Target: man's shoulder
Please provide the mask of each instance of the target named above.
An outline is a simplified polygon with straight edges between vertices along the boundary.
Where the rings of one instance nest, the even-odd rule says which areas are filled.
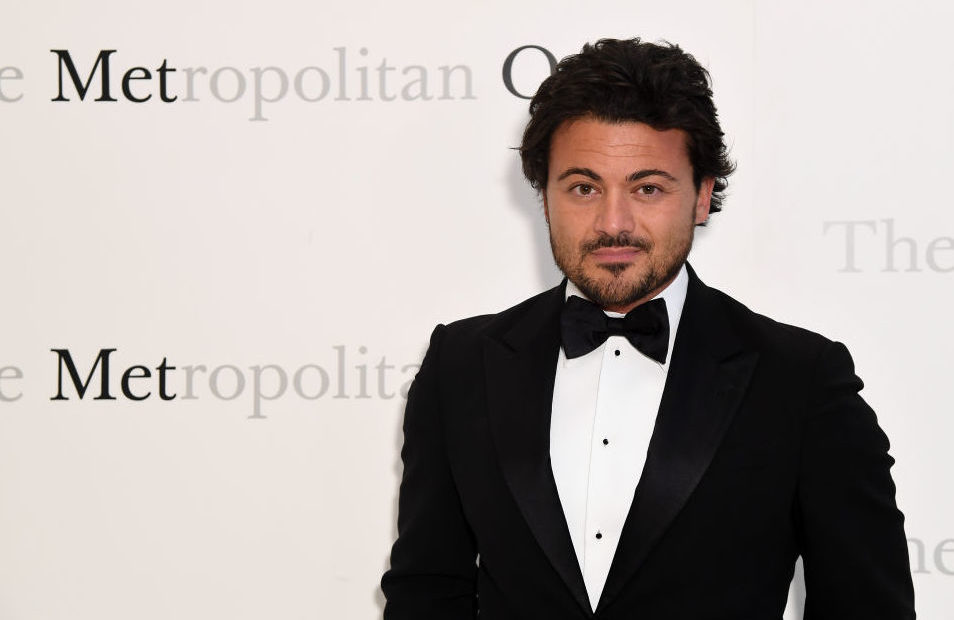
[[[792,361],[813,359],[833,345],[833,341],[827,337],[809,329],[780,321],[752,310],[742,302],[718,289],[703,285],[709,306],[720,308],[723,316],[732,328],[732,332],[746,348],[764,353],[785,356]]]
[[[500,312],[473,316],[453,321],[444,325],[445,337],[456,339],[481,339],[486,336],[495,337],[503,337],[513,326],[530,317],[536,316],[540,317],[559,310],[563,299],[563,282],[553,288],[546,290]]]

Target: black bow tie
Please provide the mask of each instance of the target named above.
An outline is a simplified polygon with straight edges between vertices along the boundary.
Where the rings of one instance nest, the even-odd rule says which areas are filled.
[[[609,317],[596,305],[572,294],[566,301],[561,314],[561,333],[563,350],[568,359],[579,357],[588,353],[600,346],[612,335],[620,335],[626,337],[632,345],[645,355],[661,363],[665,363],[667,357],[669,338],[668,315],[664,299],[658,298],[638,306],[621,318]]]

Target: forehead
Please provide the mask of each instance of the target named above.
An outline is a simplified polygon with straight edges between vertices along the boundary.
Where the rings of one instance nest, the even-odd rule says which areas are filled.
[[[558,175],[567,167],[601,168],[607,171],[621,170],[626,176],[641,168],[652,168],[665,170],[674,176],[691,173],[685,132],[679,129],[657,130],[644,123],[627,121],[623,122],[608,122],[588,117],[563,122],[551,136],[549,159],[549,172],[551,177]]]

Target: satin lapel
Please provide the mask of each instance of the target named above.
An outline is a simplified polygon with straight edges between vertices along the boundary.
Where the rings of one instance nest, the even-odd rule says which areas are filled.
[[[539,298],[537,304],[517,319],[512,328],[497,337],[488,336],[485,342],[484,353],[487,381],[488,416],[501,468],[513,496],[536,541],[587,615],[592,614],[580,568],[576,557],[550,465],[549,446],[550,419],[555,371],[559,348],[559,316],[564,297],[564,288],[560,285]]]
[[[674,347],[672,360],[645,464],[598,607],[597,613],[618,595],[643,563],[654,546],[687,501],[708,467],[743,397],[757,360],[757,353],[744,350],[733,334],[733,329],[715,292],[702,284],[690,268],[690,284]]]

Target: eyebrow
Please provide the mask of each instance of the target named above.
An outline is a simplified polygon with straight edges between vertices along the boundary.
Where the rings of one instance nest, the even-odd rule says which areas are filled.
[[[660,176],[670,181],[677,182],[676,178],[666,171],[657,169],[638,170],[627,177],[627,182],[634,182],[650,176]],[[596,181],[602,181],[602,178],[594,171],[588,168],[574,167],[570,167],[560,174],[557,180],[561,181],[570,176],[575,175],[579,175],[587,177]]]
[[[556,180],[561,181],[570,176],[575,175],[581,175],[592,179],[596,181],[602,181],[602,178],[592,170],[588,168],[570,167],[563,172]]]
[[[630,182],[634,182],[647,177],[654,176],[660,176],[672,182],[677,182],[677,179],[669,173],[663,170],[655,169],[649,169],[647,170],[643,170],[632,173],[626,180]]]

